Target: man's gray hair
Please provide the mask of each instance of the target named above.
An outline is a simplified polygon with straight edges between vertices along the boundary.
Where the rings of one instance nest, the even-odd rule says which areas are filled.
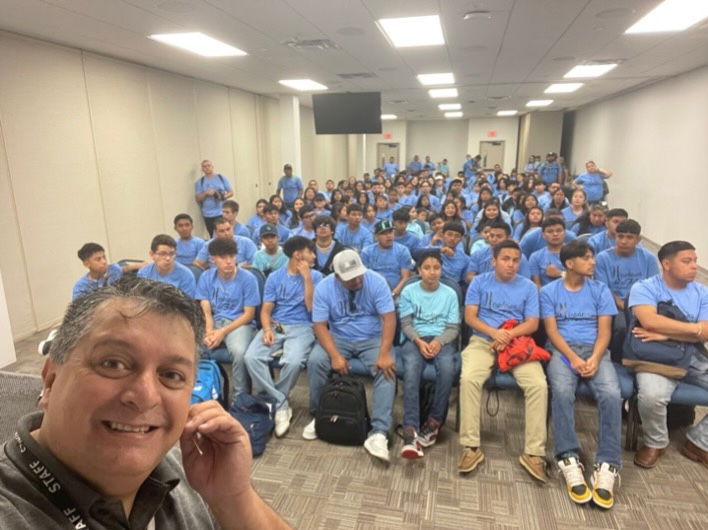
[[[125,275],[118,282],[90,293],[75,300],[69,305],[57,334],[51,344],[49,355],[52,361],[58,364],[64,363],[81,339],[92,330],[96,311],[108,302],[114,300],[125,300],[133,302],[136,310],[125,318],[132,318],[148,313],[181,317],[187,320],[194,333],[195,343],[195,355],[198,355],[203,338],[205,327],[203,314],[197,302],[191,299],[179,289],[167,283],[137,278],[132,275]]]

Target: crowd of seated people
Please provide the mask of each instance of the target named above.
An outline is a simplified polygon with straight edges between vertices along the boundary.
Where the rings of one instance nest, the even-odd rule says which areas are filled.
[[[641,246],[641,224],[620,207],[607,209],[605,180],[613,175],[589,160],[583,173],[573,178],[554,152],[543,163],[531,158],[522,171],[483,170],[480,157],[468,156],[460,171],[451,176],[449,166],[415,158],[401,170],[394,158],[361,179],[327,180],[323,191],[314,179],[305,185],[287,163],[274,195],[258,200],[255,215],[241,224],[231,184],[206,161],[194,192],[212,239],[206,241],[193,234],[194,220],[183,212],[174,218],[175,237],[157,234],[150,247],[151,263],[142,264],[137,275],[174,284],[200,303],[206,320],[205,356],[223,344],[233,368],[235,394],[248,391],[250,380],[276,403],[275,436],[287,434],[293,410],[288,395],[306,364],[310,389],[309,411],[315,414],[320,393],[330,373],[348,374],[351,360],[357,358],[374,378],[371,431],[363,447],[374,457],[388,462],[396,372],[403,376],[402,458],[419,458],[434,445],[445,416],[452,386],[460,384],[460,473],[471,473],[484,459],[480,438],[480,407],[482,387],[501,356],[509,354],[522,341],[536,340],[548,357],[521,361],[509,369],[525,395],[525,441],[519,464],[536,480],[546,482],[546,416],[550,407],[555,459],[572,501],[611,508],[620,467],[621,398],[616,368],[622,361],[622,344],[628,332],[647,342],[673,340],[699,344],[708,340],[708,289],[695,282],[697,259],[693,245],[679,240],[664,244],[656,257]],[[644,444],[634,458],[638,467],[653,468],[667,446],[666,407],[677,380],[644,371],[637,376],[639,410],[644,427]],[[600,420],[596,455],[588,484],[580,458],[574,420],[575,389],[586,380],[598,405]],[[74,298],[116,280],[124,270],[108,263],[102,248],[92,242],[78,252],[89,273],[76,283]],[[708,467],[708,416],[689,431],[682,453]],[[433,365],[437,380],[429,417],[421,417],[418,392],[425,364]],[[708,389],[708,361],[691,362],[685,380]],[[684,312],[685,323],[657,314],[657,302],[669,298]],[[267,369],[272,353],[283,350],[277,382]],[[317,439],[314,420],[303,430],[304,439]],[[627,330],[626,309],[635,313],[638,325]],[[262,290],[254,274],[265,278]]]

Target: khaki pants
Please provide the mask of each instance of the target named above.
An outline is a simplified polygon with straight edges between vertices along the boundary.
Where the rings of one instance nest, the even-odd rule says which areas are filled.
[[[490,376],[496,360],[496,353],[491,350],[491,342],[478,336],[472,336],[469,345],[461,352],[462,360],[460,391],[461,422],[459,439],[461,446],[480,447],[480,429],[481,399],[483,384]],[[546,419],[547,413],[548,388],[546,378],[540,363],[535,361],[521,364],[512,369],[512,374],[524,392],[525,400],[525,445],[524,452],[531,455],[544,456],[547,433]]]

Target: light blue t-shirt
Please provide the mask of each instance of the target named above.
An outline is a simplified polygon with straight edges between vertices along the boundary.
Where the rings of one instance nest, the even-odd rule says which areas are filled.
[[[464,251],[461,245],[458,245],[455,250],[454,256],[450,257],[443,253],[441,253],[442,265],[442,273],[462,285],[464,282],[469,260],[469,256]]]
[[[251,232],[252,236],[258,234],[261,226],[267,222],[260,216],[256,214],[249,218],[247,225]]]
[[[329,275],[319,282],[314,292],[312,321],[317,322],[328,322],[331,334],[342,340],[355,341],[361,341],[381,337],[382,329],[381,315],[394,312],[394,304],[388,284],[384,278],[376,272],[369,270],[364,273],[362,288],[353,292],[349,291],[334,274]]]
[[[457,295],[453,289],[441,283],[435,291],[426,291],[419,281],[405,287],[402,291],[398,307],[398,311],[401,318],[411,315],[413,316],[412,323],[419,336],[424,337],[436,337],[440,336],[448,324],[458,325],[460,321],[459,304]]]
[[[394,241],[399,244],[405,246],[410,252],[417,248],[421,245],[421,238],[411,231],[407,230],[403,236],[398,236],[394,235]]]
[[[585,172],[577,177],[574,182],[583,186],[588,202],[597,202],[602,200],[603,192],[603,177],[598,173],[589,173]]]
[[[689,322],[708,321],[708,288],[694,281],[687,284],[684,289],[677,290],[668,288],[661,275],[657,275],[635,283],[630,290],[629,306],[646,305],[657,306],[658,302],[671,300],[684,314]]]
[[[555,162],[545,162],[540,165],[537,170],[541,177],[544,182],[548,185],[554,182],[557,182],[561,173],[561,167],[559,163],[554,161]]]
[[[117,264],[112,264],[108,266],[106,273],[103,278],[96,280],[89,278],[88,273],[82,276],[75,284],[72,291],[72,300],[75,300],[83,295],[88,294],[100,288],[110,285],[119,279],[122,274],[122,268]]]
[[[579,216],[583,214],[583,210],[579,215],[574,213],[571,206],[567,206],[561,210],[565,221],[566,230],[567,229],[571,228]]]
[[[200,277],[195,296],[196,300],[206,300],[210,303],[214,320],[224,318],[232,321],[243,315],[245,307],[257,308],[261,301],[257,279],[250,272],[242,268],[238,268],[234,278],[227,280],[220,278],[216,267],[204,272]],[[255,325],[255,318],[252,324]]]
[[[159,273],[155,264],[150,264],[138,270],[137,275],[139,277],[168,283],[180,289],[191,298],[195,297],[196,285],[194,274],[187,267],[175,261],[173,270],[169,274],[164,276]]]
[[[249,239],[242,236],[233,235],[233,239],[236,243],[237,247],[237,251],[236,260],[238,264],[247,263],[252,263],[253,258],[257,250],[256,245]],[[197,258],[198,261],[209,263],[209,267],[213,269],[213,265],[209,259],[209,253],[208,248],[210,243],[217,238],[213,238],[205,243],[198,253]]]
[[[538,290],[533,282],[517,274],[510,282],[504,282],[497,280],[495,272],[488,272],[477,276],[473,279],[468,289],[465,300],[465,305],[475,305],[479,307],[478,318],[491,327],[498,328],[507,320],[514,319],[520,323],[529,318],[539,318],[539,299]],[[487,339],[491,337],[474,329],[473,333]]]
[[[233,190],[227,178],[220,174],[217,174],[210,177],[203,176],[195,182],[195,194],[199,194],[211,189],[223,192],[229,192]],[[222,209],[223,201],[211,195],[207,195],[201,204],[202,216],[210,218],[217,217],[222,215]]]
[[[300,274],[290,275],[286,265],[271,274],[266,281],[263,298],[263,302],[270,302],[275,304],[272,314],[272,319],[276,322],[283,324],[311,324],[311,314],[307,311],[304,301],[304,280]],[[314,287],[324,278],[319,271],[311,270],[310,273]]]
[[[560,259],[560,253],[554,253],[549,250],[547,246],[533,253],[529,261],[529,268],[532,276],[539,276],[542,287],[557,279],[549,277],[546,273],[546,269],[549,265],[553,265],[562,271],[565,270]]]
[[[267,275],[279,269],[288,263],[288,259],[281,248],[279,246],[277,253],[273,255],[268,254],[265,249],[261,249],[256,252],[253,258],[252,267],[262,272]]]
[[[536,227],[530,229],[520,240],[519,245],[523,254],[530,258],[533,253],[547,246],[547,243],[543,236],[542,228]],[[573,233],[566,230],[564,241],[564,244],[569,242],[577,238],[576,234]]]
[[[316,236],[314,229],[307,231],[302,224],[300,226],[291,230],[289,237],[300,236],[305,237],[309,239],[314,239]]]
[[[392,290],[401,280],[401,269],[412,269],[412,258],[409,250],[404,246],[394,242],[392,246],[388,249],[383,249],[379,247],[378,243],[365,247],[361,253],[362,262],[366,267],[375,271],[382,275],[387,281]]]
[[[657,259],[649,252],[643,248],[637,247],[632,255],[627,257],[618,256],[615,249],[609,249],[597,254],[596,259],[595,278],[608,286],[613,295],[618,296],[624,300],[629,293],[631,286],[636,282],[650,277],[659,274]]]
[[[352,231],[349,229],[347,224],[336,227],[335,238],[343,245],[354,248],[359,252],[365,247],[374,243],[373,237],[370,230],[360,224],[356,231]]]
[[[199,252],[205,243],[203,239],[194,236],[188,240],[176,239],[177,246],[176,251],[176,261],[184,265],[191,265],[197,257]]]
[[[473,253],[470,258],[467,272],[473,272],[476,274],[481,274],[494,271],[494,268],[492,264],[493,254],[493,248],[489,246],[485,248]],[[530,279],[531,275],[529,263],[525,256],[522,253],[519,267],[518,274],[522,276]]]
[[[290,230],[280,223],[275,225],[278,233],[278,241],[280,245],[284,244],[290,236]],[[253,236],[252,241],[256,249],[261,244],[260,237],[260,228]]]
[[[277,190],[283,190],[283,201],[289,204],[293,203],[303,189],[303,184],[301,178],[292,174],[291,178],[284,175],[278,180]]]
[[[394,162],[386,162],[384,165],[385,172],[388,177],[391,177],[397,173],[398,173],[398,164]]]
[[[245,225],[241,223],[236,222],[233,229],[233,234],[237,235],[251,239],[252,233],[250,229]]]
[[[587,240],[589,245],[593,247],[596,255],[603,251],[613,248],[616,244],[616,240],[609,237],[607,229],[592,236]]]
[[[555,317],[559,333],[567,343],[576,343],[593,345],[597,339],[598,323],[598,316],[613,316],[618,313],[612,296],[607,286],[599,281],[586,278],[582,287],[579,291],[569,291],[565,286],[561,278],[541,288],[540,292],[541,314],[542,318]]]

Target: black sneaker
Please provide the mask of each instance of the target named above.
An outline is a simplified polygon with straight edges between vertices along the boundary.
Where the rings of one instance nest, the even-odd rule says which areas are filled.
[[[418,442],[418,437],[414,428],[412,427],[405,427],[403,430],[403,446],[400,452],[400,457],[408,459],[417,459],[423,457],[423,452]]]
[[[428,418],[422,427],[420,432],[418,436],[418,443],[423,447],[429,447],[435,444],[439,431],[440,427],[440,423],[432,418]]]

